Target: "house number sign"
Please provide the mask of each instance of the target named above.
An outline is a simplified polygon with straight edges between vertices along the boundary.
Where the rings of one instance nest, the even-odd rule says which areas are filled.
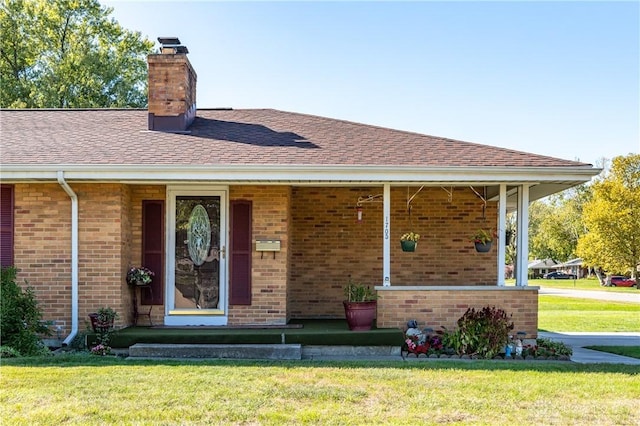
[[[196,205],[192,211],[189,220],[187,230],[187,240],[189,255],[195,266],[199,266],[203,264],[208,255],[211,239],[211,228],[207,211],[202,205]]]

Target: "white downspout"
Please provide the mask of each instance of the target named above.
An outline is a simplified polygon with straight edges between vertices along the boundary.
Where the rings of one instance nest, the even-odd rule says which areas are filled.
[[[64,346],[70,344],[78,332],[79,323],[78,312],[79,276],[78,267],[79,260],[78,245],[78,221],[79,215],[77,195],[67,183],[64,178],[64,171],[57,171],[57,181],[69,196],[71,200],[71,273],[72,290],[71,294],[72,300],[72,326],[71,333],[67,336],[63,342]]]

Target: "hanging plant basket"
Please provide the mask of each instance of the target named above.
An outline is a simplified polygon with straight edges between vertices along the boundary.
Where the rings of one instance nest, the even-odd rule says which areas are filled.
[[[489,241],[485,243],[478,242],[474,242],[476,251],[480,253],[484,253],[489,252],[492,246],[492,241]]]
[[[106,332],[114,328],[114,319],[110,318],[105,321],[101,320],[98,313],[91,313],[87,316],[89,316],[91,323],[92,328],[94,332]]]
[[[414,252],[418,243],[415,241],[408,240],[406,241],[401,241],[401,247],[403,252]]]

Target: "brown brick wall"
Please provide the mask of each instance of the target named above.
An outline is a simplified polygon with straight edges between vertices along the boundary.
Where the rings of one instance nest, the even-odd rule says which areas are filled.
[[[523,331],[527,332],[527,338],[537,338],[538,308],[538,288],[517,289],[508,288],[501,289],[482,290],[478,289],[470,290],[461,289],[451,290],[378,290],[378,305],[377,326],[404,329],[408,320],[417,319],[421,328],[430,327],[437,331],[443,326],[451,330],[457,327],[456,322],[465,312],[470,307],[478,309],[487,306],[494,306],[502,309],[511,316],[514,323],[514,332]]]
[[[365,203],[363,223],[356,223],[355,207],[358,196],[382,193],[382,187],[360,188],[324,188],[246,185],[230,187],[230,199],[244,199],[253,201],[253,239],[280,239],[282,249],[277,254],[252,252],[252,306],[229,306],[229,324],[284,323],[291,318],[319,317],[342,318],[342,288],[349,278],[372,285],[380,285],[382,273],[382,203]],[[406,210],[407,188],[392,188],[391,258],[392,285],[496,285],[496,246],[487,254],[477,254],[468,238],[477,227],[495,227],[496,205],[490,202],[483,219],[481,200],[467,188],[454,189],[451,202],[442,188],[425,188],[413,199],[410,219]],[[127,268],[141,263],[141,200],[167,199],[165,185],[71,184],[80,202],[80,329],[90,313],[101,306],[110,305],[122,315],[117,325],[132,324],[131,292],[124,280]],[[34,289],[48,320],[56,320],[68,334],[71,323],[71,201],[59,184],[38,184],[15,185],[15,256],[20,280],[27,279]],[[399,236],[410,229],[423,235],[415,253],[402,253],[399,243]],[[164,306],[153,306],[152,314],[153,323],[163,323]],[[413,195],[418,188],[411,188],[408,195]]]
[[[149,95],[148,112],[162,116],[175,116],[187,112],[196,102],[196,75],[186,55],[180,54],[175,55],[157,54],[148,56],[148,91]]]
[[[26,279],[29,285],[33,287],[46,320],[54,320],[62,329],[62,334],[66,336],[71,330],[71,200],[58,184],[17,184],[15,188],[15,222],[15,265],[19,269],[18,280]],[[69,184],[79,198],[79,329],[83,330],[87,315],[102,306],[110,306],[120,313],[121,317],[117,325],[127,324],[126,314],[128,300],[123,288],[123,258],[129,250],[129,245],[125,239],[122,225],[126,220],[125,210],[127,193],[125,185],[115,184],[92,185],[88,184]]]
[[[103,306],[109,306],[118,312],[121,317],[115,325],[123,325],[127,323],[126,313],[129,305],[126,299],[124,276],[127,260],[122,258],[123,246],[122,221],[126,206],[122,204],[127,197],[126,186],[119,184],[78,184],[72,186],[78,197],[79,203],[79,318],[86,321],[88,314]]]
[[[25,281],[33,288],[39,304],[43,311],[45,320],[55,320],[57,325],[61,326],[65,334],[71,330],[71,206],[70,198],[58,184],[30,184],[16,184],[14,191],[15,208],[14,213],[15,224],[14,233],[14,264],[18,270],[17,281],[21,285]]]
[[[374,285],[382,285],[382,202],[364,203],[362,223],[356,223],[355,207],[359,196],[382,194],[382,187],[360,188],[321,188],[295,187],[292,191],[292,238],[290,300],[292,318],[313,317],[343,317],[342,288],[350,276],[356,281]],[[483,216],[483,202],[468,188],[454,188],[450,202],[447,192],[438,187],[424,188],[411,202],[411,216],[407,211],[407,201],[419,188],[394,187],[391,192],[391,277],[393,286],[414,285],[496,285],[496,246],[487,254],[477,254],[469,238],[479,227],[496,229],[497,208],[495,203],[489,203]],[[422,235],[416,253],[402,252],[399,241],[401,234],[412,230]]]
[[[287,290],[289,243],[289,230],[290,226],[289,213],[291,201],[291,188],[284,186],[232,186],[230,190],[230,200],[239,199],[252,201],[252,236],[254,244],[257,239],[281,240],[281,251],[274,254],[265,252],[264,256],[259,252],[253,251],[252,260],[252,305],[231,305],[229,311],[229,324],[283,324],[287,322]]]

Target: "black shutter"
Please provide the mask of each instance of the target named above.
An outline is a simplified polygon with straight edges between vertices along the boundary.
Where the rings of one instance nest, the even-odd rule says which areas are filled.
[[[3,267],[14,266],[14,187],[11,185],[0,185],[0,266]]]
[[[251,266],[252,244],[252,202],[245,200],[233,200],[230,205],[231,209],[230,227],[231,225],[230,246],[230,304],[235,305],[251,305]]]
[[[150,286],[151,291],[147,290],[141,291],[141,305],[159,305],[163,304],[164,280],[164,200],[143,200],[142,205],[142,265],[153,271],[155,275]]]

